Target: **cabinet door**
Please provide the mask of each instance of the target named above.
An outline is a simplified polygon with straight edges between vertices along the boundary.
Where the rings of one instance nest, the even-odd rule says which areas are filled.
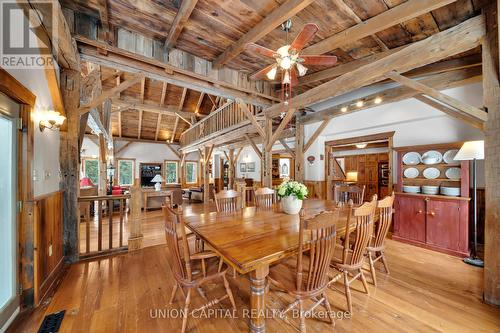
[[[427,218],[426,241],[427,244],[437,246],[448,249],[459,250],[460,232],[460,217],[459,204],[457,201],[445,200],[431,200],[427,202]]]
[[[425,232],[425,202],[422,198],[416,197],[398,196],[397,198],[395,226],[395,231],[398,236],[412,240],[423,242],[425,242],[426,233]]]

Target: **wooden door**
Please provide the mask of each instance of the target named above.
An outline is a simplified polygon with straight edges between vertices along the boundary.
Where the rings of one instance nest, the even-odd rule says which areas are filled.
[[[459,202],[450,200],[438,200],[432,199],[427,202],[427,217],[426,240],[427,244],[441,247],[446,249],[459,250],[460,234],[460,219]]]
[[[421,197],[398,196],[396,199],[396,206],[394,232],[399,237],[421,242],[425,242],[426,238],[425,202]]]

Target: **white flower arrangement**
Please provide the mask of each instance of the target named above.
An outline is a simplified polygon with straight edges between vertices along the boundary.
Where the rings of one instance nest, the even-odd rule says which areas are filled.
[[[303,184],[296,181],[291,181],[287,179],[286,179],[278,186],[277,191],[277,195],[281,198],[294,195],[298,200],[303,200],[307,198],[308,192],[307,187]]]

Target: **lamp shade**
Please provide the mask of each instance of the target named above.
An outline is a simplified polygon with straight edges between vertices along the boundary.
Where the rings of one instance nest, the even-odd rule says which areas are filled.
[[[463,144],[459,151],[453,159],[459,161],[464,160],[484,160],[484,143],[483,139],[478,141],[468,141]]]
[[[82,177],[80,181],[80,188],[91,187],[95,186],[94,185],[90,178],[86,177]]]
[[[164,181],[163,177],[159,174],[157,174],[151,181],[151,182],[156,183],[160,183]]]
[[[354,171],[349,171],[351,172],[347,172],[346,177],[346,181],[351,182],[357,182],[358,178],[358,172]]]

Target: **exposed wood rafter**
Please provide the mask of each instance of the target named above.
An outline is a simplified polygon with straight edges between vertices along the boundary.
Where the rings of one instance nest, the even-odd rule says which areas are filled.
[[[378,32],[389,28],[393,26],[404,22],[454,2],[458,0],[409,0],[380,14],[358,24],[330,37],[326,38],[319,42],[304,49],[302,54],[323,54],[333,50],[342,46],[372,35]]]
[[[260,159],[262,159],[262,154],[260,150],[257,146],[256,144],[251,137],[247,134],[244,134],[245,137],[248,142]]]
[[[246,44],[257,41],[269,33],[289,18],[293,16],[313,2],[315,0],[289,0],[283,4],[268,15],[237,41],[234,43],[213,61],[213,67],[217,68],[231,60],[243,51],[246,45]]]
[[[164,49],[168,50],[174,47],[181,32],[189,18],[198,1],[199,0],[183,0],[179,9],[171,26],[167,37],[165,42]]]

